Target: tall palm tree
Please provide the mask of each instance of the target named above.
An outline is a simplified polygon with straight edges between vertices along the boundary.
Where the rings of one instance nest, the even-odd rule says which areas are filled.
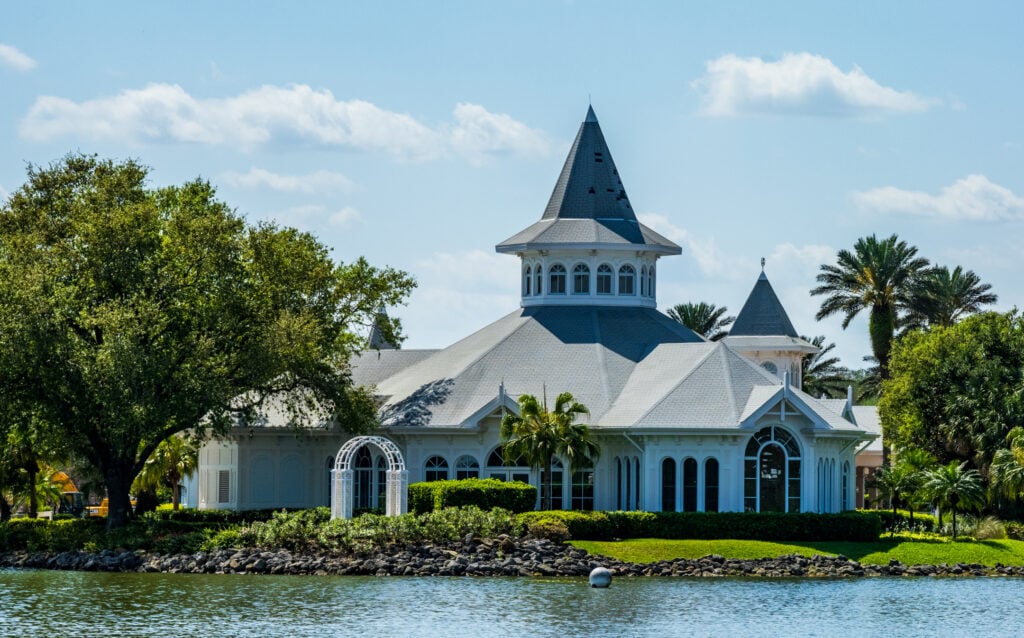
[[[727,327],[735,321],[736,316],[725,316],[728,308],[724,307],[719,308],[712,304],[704,302],[688,302],[671,307],[667,312],[668,316],[702,336],[711,341],[717,341],[728,335]]]
[[[135,481],[133,489],[155,493],[156,489],[161,486],[171,487],[173,509],[178,511],[180,504],[180,481],[194,472],[198,464],[198,447],[195,442],[183,436],[173,435],[160,443],[146,462]]]
[[[817,353],[803,358],[801,362],[802,372],[803,390],[810,395],[817,397],[826,396],[832,398],[837,398],[845,396],[847,387],[853,383],[849,370],[839,365],[840,358],[826,356],[836,347],[834,343],[825,344],[825,335],[820,335],[812,339],[805,336],[800,337],[818,348]]]
[[[922,279],[921,284],[912,297],[910,322],[916,327],[923,325],[948,327],[967,315],[979,312],[982,306],[994,304],[998,299],[997,295],[990,292],[992,285],[981,283],[980,278],[971,270],[964,271],[959,265],[950,271],[946,266],[930,269]]]
[[[576,401],[571,393],[563,392],[557,396],[553,410],[549,411],[533,395],[525,394],[519,398],[520,415],[506,414],[501,421],[501,438],[505,442],[503,452],[507,459],[522,457],[533,467],[543,470],[547,478],[546,489],[542,495],[542,509],[552,509],[552,468],[554,457],[561,456],[569,462],[571,472],[591,466],[601,453],[599,447],[591,438],[586,424],[576,422],[579,417],[589,414],[588,408]]]
[[[925,472],[934,468],[937,462],[935,456],[924,450],[917,448],[905,448],[900,450],[897,459],[898,465],[910,473],[913,482],[912,489],[905,494],[907,507],[909,511],[911,529],[914,525],[914,515],[915,507],[921,503],[921,487],[925,478]]]
[[[826,295],[816,316],[818,320],[839,313],[845,315],[841,326],[845,329],[862,310],[869,310],[869,330],[873,354],[878,361],[882,379],[887,379],[891,343],[898,325],[900,313],[910,309],[912,296],[921,276],[928,270],[929,260],[917,257],[917,249],[893,235],[881,241],[872,235],[856,241],[853,251],[839,250],[836,265],[823,264],[816,278],[820,285],[811,290],[811,295]]]
[[[974,509],[982,504],[984,493],[980,474],[974,469],[966,469],[967,461],[959,464],[952,460],[948,465],[940,466],[925,473],[923,485],[923,489],[936,504],[942,509],[949,508],[952,512],[953,534],[953,540],[957,539],[957,526],[956,515],[958,510]]]

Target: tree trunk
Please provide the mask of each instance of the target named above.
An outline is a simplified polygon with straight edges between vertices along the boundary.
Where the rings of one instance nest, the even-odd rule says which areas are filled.
[[[180,487],[179,482],[175,481],[172,486],[172,509],[175,511],[179,510],[180,498]]]
[[[953,537],[954,542],[957,537],[957,527],[956,510],[954,507],[952,510],[952,517]]]
[[[108,503],[107,529],[111,530],[126,526],[129,520],[132,512],[130,500],[130,491],[134,476],[129,468],[131,464],[123,464],[113,461],[110,466],[104,469],[104,481],[107,493]]]
[[[28,518],[34,519],[38,517],[38,495],[36,489],[36,478],[38,474],[38,464],[34,459],[25,465],[25,469],[28,474]]]

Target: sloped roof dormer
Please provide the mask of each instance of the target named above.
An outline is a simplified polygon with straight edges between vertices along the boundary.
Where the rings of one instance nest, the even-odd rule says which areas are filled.
[[[497,245],[496,252],[507,253],[559,249],[643,250],[662,255],[681,254],[681,247],[640,223],[637,219],[592,107],[588,107],[587,115],[578,132],[541,219],[527,228]]]

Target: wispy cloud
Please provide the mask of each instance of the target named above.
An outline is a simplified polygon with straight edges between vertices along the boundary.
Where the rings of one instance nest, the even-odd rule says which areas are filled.
[[[1024,220],[1024,198],[1015,194],[1009,189],[992,182],[983,175],[974,174],[958,180],[935,195],[920,191],[905,190],[890,186],[854,193],[853,200],[862,209],[876,212],[930,217],[948,221],[983,221],[987,222]]]
[[[365,224],[365,219],[359,211],[352,207],[346,207],[335,209],[319,204],[307,204],[290,207],[286,209],[261,215],[264,219],[269,219],[281,224],[315,232],[322,231],[326,227],[338,229],[351,229]]]
[[[353,186],[352,181],[340,173],[321,170],[305,175],[284,175],[271,172],[261,168],[251,167],[247,173],[240,173],[232,171],[224,173],[221,179],[228,185],[239,188],[251,189],[264,188],[284,192],[317,193],[340,191],[349,191]]]
[[[392,112],[362,100],[339,100],[327,89],[316,90],[306,85],[265,86],[233,96],[222,98],[197,98],[178,85],[152,84],[144,88],[124,90],[116,95],[78,102],[56,96],[39,96],[20,125],[21,137],[36,141],[79,135],[95,139],[112,139],[124,142],[170,142],[236,146],[247,149],[273,144],[336,147],[388,153],[407,160],[423,160],[452,155],[465,157],[476,162],[489,155],[549,153],[551,146],[544,135],[504,114],[491,113],[480,105],[461,103],[454,108],[454,122],[430,128],[409,114]]]
[[[718,246],[713,238],[699,239],[686,229],[673,224],[667,216],[656,213],[642,213],[638,215],[639,221],[676,243],[685,249],[682,254],[692,256],[702,273],[706,275],[720,275],[724,273],[725,260]]]
[[[707,116],[780,115],[810,115],[848,117],[867,116],[890,112],[913,112],[926,110],[941,101],[881,85],[856,66],[845,73],[827,58],[809,53],[786,53],[778,61],[767,61],[757,57],[743,58],[730,54],[707,62],[705,75],[691,84],[703,96],[702,112]]]
[[[17,71],[26,72],[31,70],[37,66],[37,62],[32,58],[13,46],[4,44],[0,44],[0,63]]]

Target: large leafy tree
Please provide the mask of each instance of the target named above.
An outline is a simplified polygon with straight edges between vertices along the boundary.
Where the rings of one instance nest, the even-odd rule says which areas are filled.
[[[728,335],[728,328],[735,320],[736,316],[728,316],[726,307],[717,307],[713,304],[702,302],[686,302],[675,306],[667,310],[668,316],[702,336],[711,341],[717,341]]]
[[[298,422],[334,416],[341,427],[363,431],[375,422],[372,398],[351,384],[348,357],[364,343],[357,329],[372,324],[379,307],[401,302],[415,283],[401,271],[374,268],[361,259],[346,265],[334,263],[325,247],[309,234],[265,224],[250,226],[215,196],[214,187],[202,180],[154,190],[146,186],[147,169],[133,161],[116,162],[72,154],[47,168],[29,166],[27,182],[12,194],[0,212],[0,404],[29,406],[102,475],[110,504],[109,527],[124,525],[130,513],[129,492],[132,482],[156,447],[169,436],[198,425],[222,431],[236,418],[245,418],[271,396]],[[398,326],[391,320],[382,327],[394,343]]]
[[[1024,321],[1015,313],[987,313],[971,316],[948,328],[934,327],[926,331],[913,331],[901,338],[893,351],[891,378],[884,382],[879,410],[884,436],[897,448],[918,447],[932,454],[942,463],[968,462],[985,474],[997,450],[1002,448],[1011,429],[1024,421]]]
[[[925,472],[922,487],[925,492],[941,510],[949,509],[952,514],[953,540],[957,538],[957,511],[968,510],[981,506],[984,498],[983,482],[977,470],[967,468],[967,463],[952,462]]]
[[[848,388],[854,383],[849,370],[839,365],[840,358],[828,355],[836,347],[834,343],[825,344],[825,336],[821,335],[813,338],[800,337],[819,349],[815,354],[804,357],[801,362],[803,390],[809,394],[816,397],[826,396],[832,398],[844,397]]]
[[[839,251],[835,264],[823,264],[816,279],[820,285],[811,290],[811,294],[825,297],[816,316],[818,320],[837,314],[843,314],[842,328],[847,328],[853,319],[863,310],[869,310],[869,330],[873,355],[878,361],[881,378],[887,379],[891,345],[899,323],[901,313],[909,310],[914,292],[922,276],[928,269],[929,261],[917,256],[917,248],[909,245],[894,235],[881,240],[873,235],[857,240],[852,251],[844,249]]]
[[[587,408],[576,401],[571,393],[563,392],[557,396],[553,410],[549,410],[534,395],[524,394],[519,399],[519,414],[507,413],[501,421],[501,437],[504,442],[503,451],[507,459],[524,458],[529,465],[542,470],[547,478],[545,491],[542,497],[542,509],[552,509],[552,461],[557,455],[569,461],[570,473],[593,465],[600,453],[599,446],[591,439],[587,425],[576,421],[581,417],[590,415]]]
[[[990,292],[992,285],[981,282],[979,277],[971,270],[964,271],[959,265],[951,271],[945,266],[930,269],[920,280],[912,295],[907,327],[934,326],[949,327],[966,316],[980,312],[983,306],[994,304],[998,299],[997,295]]]

